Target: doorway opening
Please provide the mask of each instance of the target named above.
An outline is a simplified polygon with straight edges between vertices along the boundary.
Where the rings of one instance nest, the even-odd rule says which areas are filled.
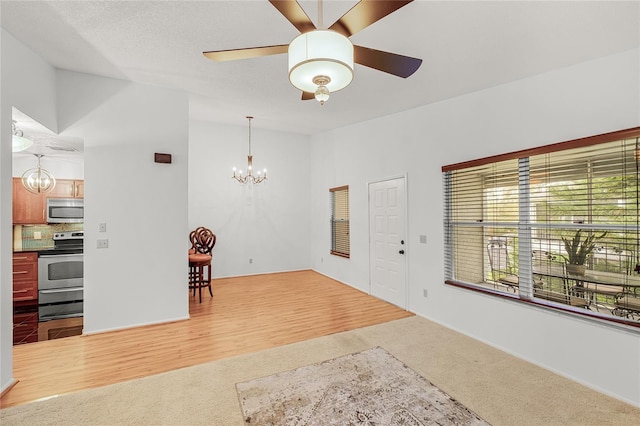
[[[84,142],[80,138],[58,135],[15,107],[12,110],[13,132],[21,143],[12,145],[12,188],[13,336],[14,345],[82,334],[84,283]]]

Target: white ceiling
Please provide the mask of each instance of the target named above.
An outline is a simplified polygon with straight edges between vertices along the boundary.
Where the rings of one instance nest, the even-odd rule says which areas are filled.
[[[34,143],[29,148],[23,151],[13,153],[14,158],[19,157],[30,157],[37,154],[49,157],[54,157],[75,160],[83,160],[84,144],[82,139],[74,137],[61,136],[48,129],[41,124],[14,107],[12,109],[12,117],[16,124],[16,130],[22,131],[23,135]]]
[[[247,114],[255,116],[253,126],[299,133],[311,134],[394,113],[638,47],[640,22],[639,2],[605,1],[415,1],[351,37],[355,44],[424,59],[421,68],[407,80],[357,65],[352,85],[337,93],[323,106],[314,101],[301,101],[299,92],[288,82],[286,54],[222,63],[210,61],[202,55],[203,51],[287,44],[299,33],[268,1],[3,1],[0,5],[2,27],[57,68],[157,85],[187,91],[190,97],[191,118],[245,126]],[[357,2],[345,1],[324,1],[324,23],[331,24]],[[312,20],[317,23],[317,2],[300,1]]]

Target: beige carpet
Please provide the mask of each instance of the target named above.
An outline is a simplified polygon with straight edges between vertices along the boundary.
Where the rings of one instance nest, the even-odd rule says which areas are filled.
[[[132,381],[62,396],[47,400],[0,410],[1,425],[207,425],[242,426],[244,422],[235,387],[237,383],[271,375],[379,346],[388,352],[493,425],[638,425],[640,409],[601,394],[422,318],[416,316],[387,323],[200,365]]]

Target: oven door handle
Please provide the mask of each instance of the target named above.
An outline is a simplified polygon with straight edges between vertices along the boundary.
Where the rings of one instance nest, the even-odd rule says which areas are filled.
[[[48,255],[39,255],[39,258],[53,258],[70,257],[74,257],[81,256],[84,254],[82,253],[78,253],[76,254],[66,254]]]
[[[84,316],[80,313],[71,313],[67,314],[60,314],[46,315],[39,318],[39,321],[44,322],[42,321],[47,321],[57,319],[72,318],[76,317],[80,317]]]
[[[66,288],[53,289],[45,290],[40,290],[38,291],[42,294],[50,294],[67,292],[78,291],[82,291],[84,287],[70,287]]]

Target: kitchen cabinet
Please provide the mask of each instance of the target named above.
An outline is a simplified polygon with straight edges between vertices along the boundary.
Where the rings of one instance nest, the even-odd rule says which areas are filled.
[[[53,190],[46,195],[47,198],[84,198],[84,181],[82,180],[60,179],[56,179],[56,184]]]
[[[38,293],[38,257],[37,252],[15,252],[13,255],[13,299],[14,303],[31,301],[37,305]]]
[[[26,343],[37,342],[39,338],[38,319],[38,310],[30,312],[14,312],[13,319],[13,343],[14,345]]]
[[[38,342],[38,256],[37,252],[13,252],[13,303],[14,307],[13,324],[13,343],[18,344],[34,342]]]
[[[26,190],[23,185],[20,178],[13,178],[13,224],[46,224],[46,201],[45,194],[34,194]]]
[[[84,180],[60,179],[56,179],[56,185],[52,191],[44,194],[35,194],[28,191],[23,186],[20,178],[13,178],[13,224],[46,224],[46,198],[84,198]]]

